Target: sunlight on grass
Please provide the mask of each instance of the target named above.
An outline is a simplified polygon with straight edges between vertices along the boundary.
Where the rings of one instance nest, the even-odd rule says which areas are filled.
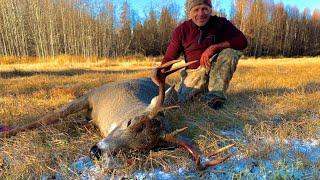
[[[189,103],[177,110],[172,110],[168,115],[176,128],[188,126],[187,134],[193,138],[203,151],[207,152],[218,147],[232,143],[236,143],[240,151],[250,157],[265,158],[269,151],[268,146],[262,148],[257,144],[252,144],[248,147],[236,140],[225,137],[220,131],[229,128],[242,129],[249,140],[259,137],[269,137],[282,139],[291,138],[316,138],[320,125],[320,57],[316,58],[274,59],[248,59],[240,61],[229,88],[227,105],[220,111],[211,110],[204,102],[197,102]],[[73,99],[82,95],[93,88],[109,82],[149,76],[151,69],[159,64],[160,58],[128,57],[121,59],[110,59],[86,58],[67,56],[59,56],[53,59],[21,58],[17,60],[13,57],[7,57],[0,59],[0,89],[0,124],[7,124],[13,126],[19,126],[35,120],[56,109]],[[60,124],[34,131],[21,133],[14,137],[0,140],[0,176],[9,179],[16,178],[27,179],[60,172],[60,173],[77,177],[69,168],[71,163],[83,156],[88,155],[88,149],[100,139],[99,134],[95,128],[90,125],[80,126],[71,122],[83,119],[83,111],[64,119]],[[129,174],[138,169],[152,169],[159,167],[169,171],[173,162],[182,167],[191,167],[193,163],[189,156],[179,148],[173,151],[162,151],[145,154],[134,153],[130,155],[133,160],[133,165],[117,170],[104,170],[109,174]],[[168,79],[169,84],[176,83],[180,79],[177,72]],[[125,160],[129,157],[125,154],[118,155]],[[301,161],[297,166],[302,167],[306,164]]]

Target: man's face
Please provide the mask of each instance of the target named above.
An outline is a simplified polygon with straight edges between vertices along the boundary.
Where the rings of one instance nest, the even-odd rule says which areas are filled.
[[[212,9],[208,6],[204,4],[200,4],[192,8],[189,13],[189,16],[196,25],[200,27],[200,26],[204,26],[209,20],[212,12]]]

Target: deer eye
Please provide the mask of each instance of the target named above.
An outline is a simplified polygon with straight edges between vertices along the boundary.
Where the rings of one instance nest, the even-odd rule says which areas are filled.
[[[129,120],[127,124],[127,126],[128,128],[131,124],[131,120]]]
[[[135,132],[139,133],[143,131],[145,127],[145,125],[143,124],[135,130],[137,131]]]

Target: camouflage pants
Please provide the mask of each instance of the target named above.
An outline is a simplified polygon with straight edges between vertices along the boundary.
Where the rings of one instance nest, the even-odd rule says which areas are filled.
[[[205,99],[209,99],[213,97],[213,96],[217,96],[226,99],[225,94],[228,88],[229,84],[234,72],[235,72],[238,61],[241,56],[242,52],[232,49],[228,48],[223,50],[218,54],[212,57],[211,62],[211,67],[208,68],[200,67],[197,69],[193,69],[185,70],[181,71],[181,79],[178,92],[178,98],[180,102],[185,102],[197,95],[202,94]]]

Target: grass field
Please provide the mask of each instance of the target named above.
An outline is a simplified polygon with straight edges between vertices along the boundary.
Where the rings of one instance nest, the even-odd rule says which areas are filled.
[[[188,126],[187,134],[195,141],[204,152],[231,143],[235,143],[239,155],[260,160],[268,159],[272,144],[267,142],[292,139],[308,140],[320,138],[320,57],[313,58],[275,59],[244,59],[240,61],[229,88],[227,95],[229,99],[222,110],[212,110],[205,104],[201,102],[194,102],[171,112],[168,115],[176,127]],[[152,59],[137,57],[113,60],[84,59],[64,56],[53,59],[22,59],[14,61],[14,58],[7,57],[0,60],[0,123],[12,126],[19,126],[31,122],[60,107],[73,99],[82,95],[93,88],[109,82],[142,77],[150,75],[150,69],[158,64],[159,59]],[[58,124],[38,130],[21,133],[11,138],[0,139],[0,177],[7,179],[32,179],[55,174],[59,172],[62,176],[76,178],[80,176],[69,166],[81,157],[88,155],[88,149],[100,139],[99,132],[91,125],[82,126],[72,122],[82,120],[84,112],[80,112],[65,119]],[[119,169],[113,170],[103,169],[103,162],[95,162],[100,169],[100,175],[115,175],[130,174],[138,169],[149,170],[159,167],[165,171],[173,170],[172,164],[176,164],[180,167],[193,168],[192,160],[181,148],[173,151],[161,151],[148,154],[133,153],[133,162]],[[320,169],[320,158],[310,162],[302,153],[293,165],[297,169],[312,167]],[[241,131],[241,135],[246,141],[240,140],[236,137],[231,138],[225,134],[223,130]],[[245,171],[231,173],[234,178],[246,177]],[[176,83],[179,78],[178,73],[169,77],[169,83]],[[278,167],[286,170],[286,166],[277,161],[272,161],[273,167]],[[312,178],[317,176],[319,172],[315,171],[308,176]],[[274,177],[291,177],[284,174],[275,174]],[[120,154],[119,159],[126,159],[128,154]],[[290,148],[284,145],[283,149]]]

